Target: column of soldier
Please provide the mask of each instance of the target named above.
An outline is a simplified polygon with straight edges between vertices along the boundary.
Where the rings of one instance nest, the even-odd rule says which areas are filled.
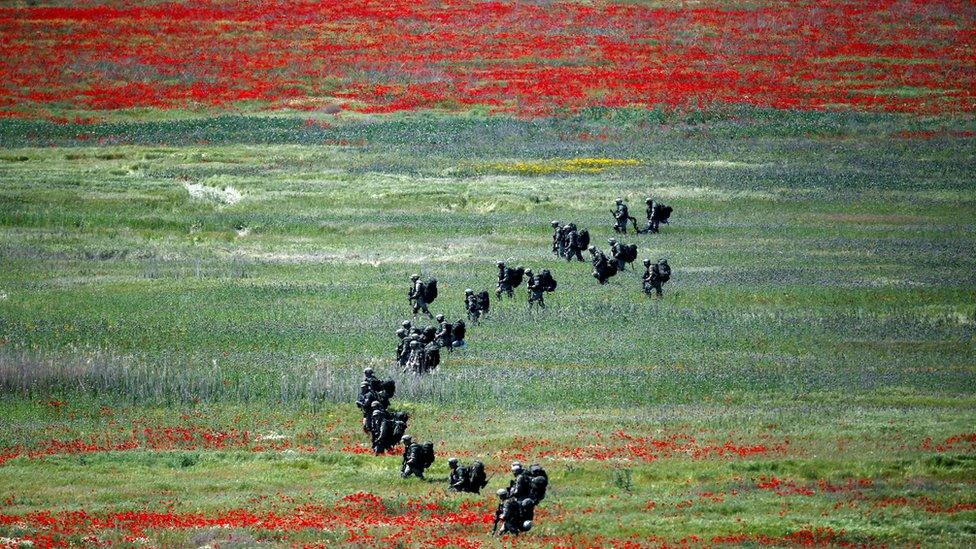
[[[389,410],[390,399],[395,395],[395,381],[378,379],[371,368],[366,368],[357,403],[363,413],[363,430],[371,435],[371,448],[377,456],[389,451],[399,442],[403,447],[400,474],[404,479],[414,475],[420,479],[435,460],[433,442],[416,443],[406,433],[409,414]],[[422,374],[437,368],[440,361],[440,350],[445,348],[450,352],[465,345],[466,325],[463,319],[447,323],[443,314],[432,315],[428,308],[438,295],[436,277],[423,281],[419,275],[413,275],[407,296],[415,318],[421,313],[436,320],[438,326],[421,326],[406,319],[398,330],[397,361],[402,370]],[[521,533],[531,529],[535,506],[545,497],[549,479],[540,465],[533,465],[526,471],[517,461],[511,465],[514,477],[509,486],[498,490],[499,503],[491,533]],[[637,258],[637,246],[619,243],[615,238],[608,239],[612,261],[590,241],[589,232],[573,223],[562,224],[553,220],[552,253],[569,261],[583,261],[582,250],[591,253],[592,275],[601,285],[605,283]],[[536,274],[522,266],[510,267],[499,260],[495,298],[514,297],[514,290],[526,281],[529,307],[545,308],[544,293],[555,291],[557,284],[547,268]],[[618,198],[612,211],[615,233],[626,234],[629,220],[637,233],[657,233],[661,224],[667,224],[673,208],[647,198],[647,227],[640,229],[622,199]],[[479,493],[488,483],[482,462],[474,461],[470,467],[462,466],[455,457],[448,461],[451,472],[447,481],[452,491]],[[648,258],[644,263],[643,292],[662,296],[662,285],[670,279],[670,267],[664,258],[653,264]],[[470,288],[465,290],[465,307],[469,321],[475,324],[491,309],[488,291],[476,293]]]
[[[583,262],[582,250],[588,250],[593,268],[592,275],[601,285],[606,284],[610,278],[622,271],[637,258],[637,246],[633,244],[629,245],[618,242],[616,238],[608,238],[610,252],[609,256],[590,243],[590,235],[586,229],[578,229],[575,223],[562,224],[555,220],[550,223],[553,229],[552,242],[552,253],[569,261],[574,258]],[[650,198],[646,198],[647,212],[647,223],[644,229],[638,228],[636,218],[630,215],[627,206],[620,197],[615,200],[615,207],[611,212],[614,220],[613,229],[617,234],[627,234],[627,221],[632,223],[636,234],[658,233],[662,224],[668,224],[672,208]],[[670,280],[671,269],[666,259],[662,258],[655,262],[645,258],[643,264],[645,268],[642,278],[642,291],[648,295],[654,293],[658,297],[662,297],[662,285]]]
[[[376,377],[372,368],[366,368],[356,405],[363,411],[363,429],[370,434],[372,449],[377,456],[393,449],[399,441],[403,447],[400,475],[404,479],[414,476],[424,480],[424,473],[435,461],[434,444],[430,441],[418,444],[406,433],[409,416],[406,412],[397,412],[389,409],[390,399],[394,396],[396,388],[394,380],[382,380]],[[496,492],[499,500],[491,530],[492,534],[519,534],[532,528],[535,506],[545,498],[548,482],[548,475],[540,465],[533,464],[527,470],[517,461],[512,463],[511,469],[514,477],[507,488],[501,488]],[[453,491],[479,494],[489,481],[482,462],[476,460],[469,466],[462,465],[455,457],[448,460],[449,467],[448,488]]]
[[[465,345],[466,325],[463,319],[448,323],[442,313],[436,316],[437,326],[421,326],[405,319],[397,333],[396,359],[402,370],[422,374],[437,368],[441,358],[441,348],[450,352]],[[555,220],[550,223],[553,229],[552,253],[569,261],[584,261],[582,251],[589,251],[593,269],[592,276],[602,285],[637,259],[637,245],[627,245],[609,237],[609,256],[590,243],[590,235],[586,229],[578,229],[575,223],[562,224]],[[545,308],[544,294],[554,292],[558,284],[547,268],[536,274],[522,266],[510,267],[499,260],[495,296],[499,299],[503,296],[514,298],[514,291],[525,281],[527,290],[529,308]],[[636,218],[630,215],[627,205],[618,197],[611,213],[614,219],[613,230],[620,234],[627,234],[628,221],[632,223],[636,234],[659,233],[660,225],[669,223],[672,208],[650,198],[646,199],[647,223],[644,229],[638,228]],[[424,279],[414,273],[407,296],[415,318],[422,313],[434,318],[428,306],[438,297],[437,278]],[[671,268],[665,258],[654,262],[646,258],[643,263],[642,292],[662,297],[662,285],[670,280]],[[488,291],[476,293],[469,288],[465,290],[464,303],[468,318],[475,325],[490,309],[490,299]]]

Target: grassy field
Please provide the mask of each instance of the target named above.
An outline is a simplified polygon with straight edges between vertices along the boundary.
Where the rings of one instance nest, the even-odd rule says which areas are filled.
[[[171,545],[509,545],[487,537],[485,521],[511,458],[540,462],[551,472],[553,490],[537,512],[537,526],[518,545],[973,545],[976,541],[976,363],[973,346],[976,293],[976,144],[972,118],[740,110],[705,116],[621,109],[534,120],[482,114],[411,114],[312,118],[294,115],[222,117],[135,116],[92,125],[0,120],[0,532],[8,543]],[[469,331],[468,347],[446,356],[439,372],[418,381],[393,370],[394,331],[409,312],[405,294],[411,272],[437,277],[442,290],[431,311],[461,317],[463,289],[492,289],[497,259],[552,271],[560,286],[544,311],[528,312],[524,288]],[[662,300],[649,300],[640,291],[639,273],[626,271],[601,288],[585,263],[567,263],[549,254],[550,219],[575,220],[605,249],[613,198],[623,196],[640,218],[644,196],[658,197],[676,210],[660,235],[628,235],[642,258],[667,257],[675,272]],[[395,407],[410,410],[413,436],[436,441],[438,458],[428,482],[399,480],[394,457],[370,457],[352,401],[366,365],[399,379]],[[446,457],[484,458],[495,478],[481,497],[446,493]]]

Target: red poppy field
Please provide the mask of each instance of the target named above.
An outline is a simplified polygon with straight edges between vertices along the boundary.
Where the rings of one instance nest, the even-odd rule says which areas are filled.
[[[7,546],[30,543],[37,547],[196,544],[235,545],[261,543],[314,547],[344,544],[375,548],[401,544],[430,547],[477,547],[498,545],[485,536],[494,510],[490,496],[450,495],[435,481],[447,468],[439,463],[430,483],[401,484],[384,473],[399,457],[371,457],[355,450],[366,445],[355,433],[355,420],[326,420],[316,413],[269,413],[266,418],[244,417],[216,407],[167,420],[174,413],[124,408],[89,414],[85,407],[65,402],[57,408],[35,404],[35,418],[62,418],[62,435],[4,449],[3,475],[9,482],[0,516]],[[572,432],[581,418],[570,413],[551,424],[549,440],[485,433],[498,441],[485,453],[479,439],[457,435],[477,422],[436,417],[420,426],[446,420],[454,425],[437,444],[439,454],[487,459],[493,478],[507,477],[506,462],[513,458],[546,464],[564,486],[536,516],[545,525],[537,535],[500,539],[500,545],[563,547],[696,547],[733,545],[821,547],[880,546],[910,542],[843,527],[864,520],[908,520],[962,522],[976,510],[976,500],[956,484],[965,478],[964,471],[940,465],[976,451],[976,433],[960,433],[935,440],[915,440],[909,428],[883,440],[869,436],[854,448],[840,450],[829,464],[799,471],[789,464],[807,460],[828,442],[822,433],[793,442],[778,439],[788,426],[743,426],[747,432],[721,433],[702,425],[685,424],[647,438],[602,428],[621,421],[612,416],[593,423],[594,430]],[[925,486],[892,478],[881,465],[861,464],[841,475],[831,467],[848,467],[864,450],[923,465],[915,474],[933,475]],[[85,470],[83,486],[55,487],[31,478],[41,472]],[[127,498],[99,480],[122,467],[135,499],[106,504],[105,497]],[[66,488],[77,498],[66,506],[53,505]],[[770,519],[782,524],[769,533],[756,524]],[[215,419],[236,425],[224,431],[211,426]],[[350,486],[364,482],[374,490],[356,492]],[[204,493],[215,489],[221,494],[216,502]],[[269,425],[288,426],[270,433]]]
[[[976,4],[968,0],[336,1],[332,0],[17,0],[0,3],[0,548],[45,547],[615,547],[970,547],[976,545]],[[411,314],[405,291],[412,273],[440,280],[431,312],[470,320],[465,343],[424,377],[405,373],[394,362],[395,331]],[[399,478],[399,449],[375,456],[354,401],[366,366],[398,384],[390,408],[409,413],[408,434],[432,443],[437,457],[424,480]],[[550,484],[528,533],[491,536],[497,489],[508,486],[514,461],[545,466]],[[577,223],[601,250],[612,236],[638,247],[636,261],[600,285],[588,263],[553,256],[550,221]],[[559,284],[542,309],[528,309],[526,289],[495,299],[479,324],[466,315],[464,289],[493,291],[497,261],[550,271]],[[648,197],[674,207],[659,233],[613,234],[610,211],[619,196],[642,225]],[[483,461],[489,482],[480,495],[448,491],[449,457]],[[660,297],[642,291],[641,262],[666,258],[674,270]]]
[[[782,1],[681,3],[410,1],[384,2],[347,2],[303,0],[251,3],[228,0],[209,0],[192,4],[145,2],[0,7],[0,104],[6,117],[57,117],[70,113],[138,108],[344,110],[377,113],[433,108],[459,111],[477,107],[526,116],[595,107],[711,109],[734,103],[782,109],[861,109],[886,112],[935,113],[971,112],[976,106],[976,14],[967,0]]]

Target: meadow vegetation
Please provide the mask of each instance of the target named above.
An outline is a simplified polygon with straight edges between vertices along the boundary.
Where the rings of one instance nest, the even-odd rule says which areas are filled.
[[[500,486],[508,459],[539,461],[551,471],[553,489],[525,543],[543,545],[701,544],[812,545],[875,544],[970,545],[975,539],[976,373],[973,349],[976,257],[973,122],[968,117],[779,112],[752,108],[703,116],[594,109],[563,118],[527,119],[477,113],[310,117],[285,114],[70,124],[0,120],[0,412],[0,535],[41,543],[244,544],[415,543],[467,546],[493,543],[484,534],[492,498],[446,494],[446,456],[484,458]],[[432,310],[461,317],[463,288],[492,289],[495,259],[552,271],[560,285],[544,312],[528,312],[523,289],[514,302],[497,303],[487,321],[469,328],[468,348],[446,356],[440,371],[420,380],[393,372],[394,330],[407,315],[407,278],[413,271],[438,277],[442,291]],[[603,244],[610,231],[609,206],[617,195],[629,200],[636,215],[645,195],[672,204],[676,214],[660,235],[628,236],[645,258],[667,257],[676,272],[659,302],[641,295],[638,273],[626,272],[600,288],[587,265],[556,260],[549,252],[549,220],[575,220]],[[398,457],[371,457],[353,405],[362,366],[399,379],[396,406],[412,412],[411,432],[438,445],[432,483],[402,482],[394,474]]]

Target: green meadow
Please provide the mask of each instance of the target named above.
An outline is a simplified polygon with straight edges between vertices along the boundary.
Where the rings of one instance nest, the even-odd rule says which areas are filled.
[[[744,110],[719,115],[591,110],[552,119],[528,120],[482,113],[373,116],[131,116],[85,125],[0,120],[0,446],[16,454],[0,463],[0,518],[83,509],[92,513],[164,508],[191,514],[268,506],[264,498],[327,504],[359,490],[379,495],[394,516],[413,498],[431,498],[448,510],[476,501],[489,513],[511,458],[542,463],[550,473],[552,489],[520,545],[711,544],[972,546],[976,541],[976,329],[976,143],[972,119]],[[467,346],[443,357],[440,370],[422,379],[396,371],[395,328],[410,315],[406,295],[411,273],[437,277],[441,293],[430,309],[460,319],[465,288],[494,290],[496,260],[551,271],[559,284],[543,311],[528,311],[524,287],[513,300],[495,301],[483,323],[468,326]],[[567,262],[550,254],[550,220],[574,221],[606,250],[614,197],[625,198],[640,223],[648,195],[674,207],[672,222],[655,235],[627,235],[641,258],[668,258],[674,273],[660,301],[641,294],[640,270],[622,272],[603,287],[593,279],[589,263]],[[397,477],[398,456],[375,457],[351,450],[368,446],[353,403],[366,365],[399,382],[393,408],[411,411],[410,433],[436,443],[438,459],[426,482]],[[144,425],[270,433],[289,444],[267,449],[182,445],[106,448]],[[496,476],[481,497],[446,493],[446,457],[482,458]],[[343,530],[274,531],[242,528],[237,543],[280,545],[350,542]],[[136,543],[110,527],[94,533],[100,543],[200,546],[199,529],[152,528]],[[44,533],[42,525],[0,519],[0,535],[15,541]],[[480,523],[455,532],[470,543],[495,545]],[[98,451],[52,451],[51,441],[95,441]],[[86,545],[82,534],[63,534],[62,542]]]

